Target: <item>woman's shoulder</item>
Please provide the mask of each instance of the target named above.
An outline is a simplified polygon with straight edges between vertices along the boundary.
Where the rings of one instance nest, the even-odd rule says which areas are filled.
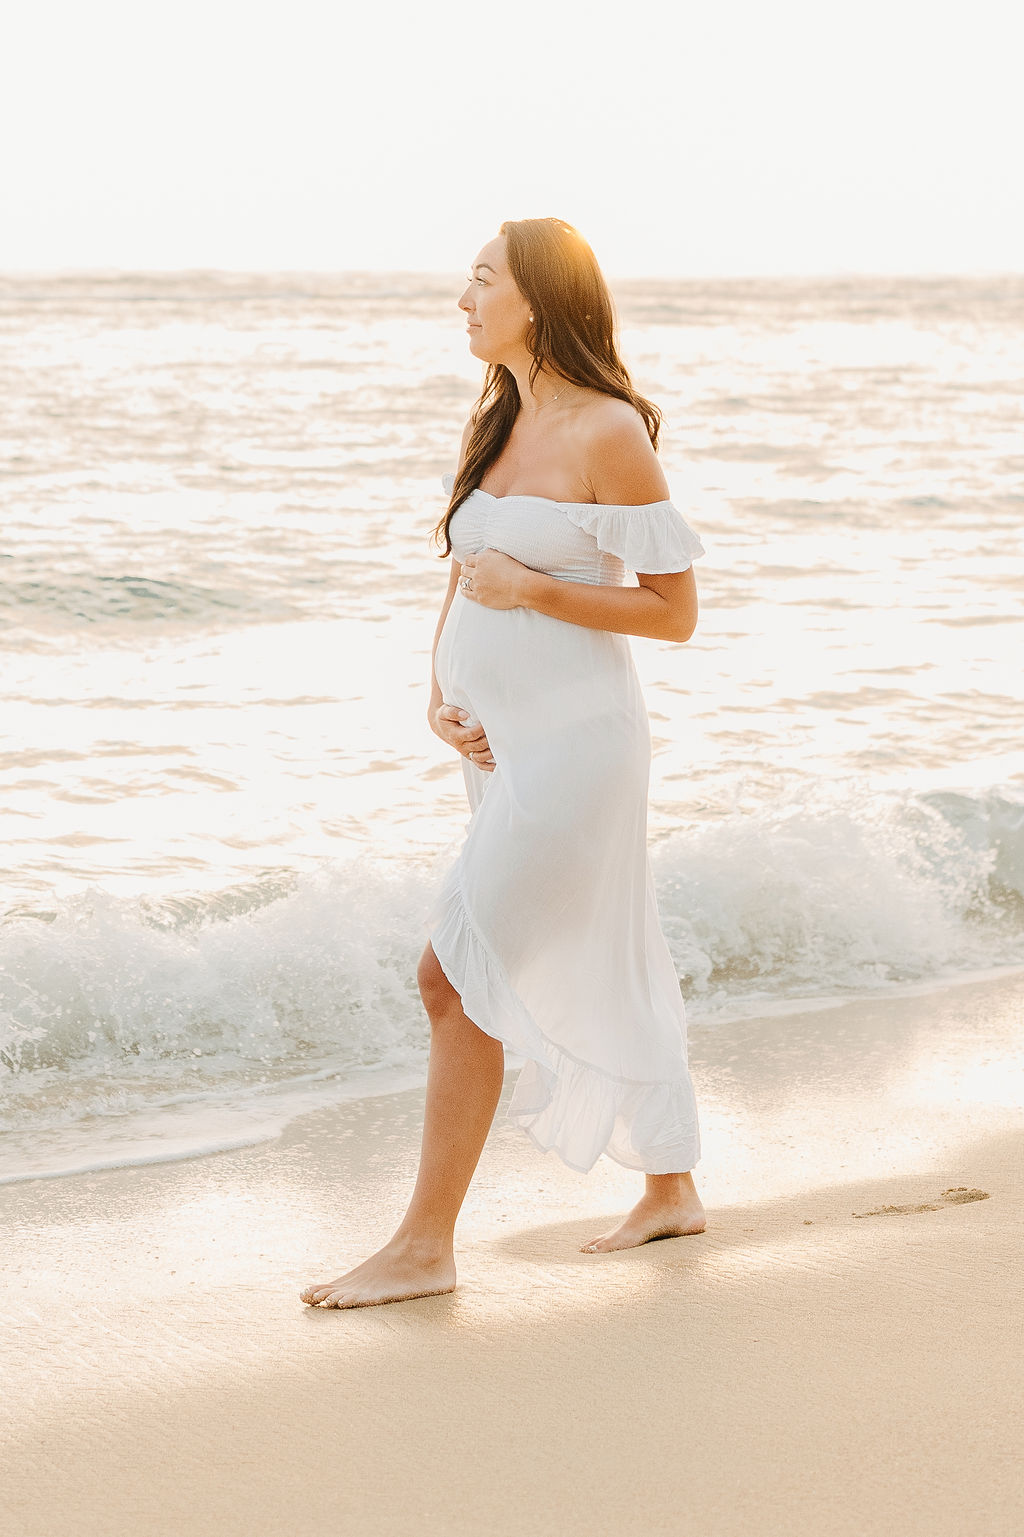
[[[668,497],[668,485],[643,417],[630,401],[595,393],[595,399],[588,407],[581,425],[582,446],[587,467],[587,478],[593,489],[596,501],[624,505],[657,501]]]
[[[581,423],[595,435],[638,432],[647,437],[647,430],[642,415],[630,401],[593,389],[588,389],[581,403]]]

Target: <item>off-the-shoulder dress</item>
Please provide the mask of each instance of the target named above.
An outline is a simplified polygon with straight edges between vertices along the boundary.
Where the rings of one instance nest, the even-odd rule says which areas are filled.
[[[497,609],[475,602],[456,589],[435,651],[435,673],[445,702],[461,706],[482,723],[496,766],[490,773],[461,758],[471,813],[463,846],[435,895],[425,921],[435,954],[470,1020],[525,1058],[507,1113],[544,1149],[553,1148],[570,1167],[587,1172],[602,1153],[630,1168],[653,1174],[688,1171],[700,1158],[698,1115],[688,1065],[684,1001],[659,915],[646,840],[651,741],[647,710],[627,635],[573,624],[524,607]],[[454,555],[458,559],[489,546],[562,580],[622,585],[628,571],[653,574],[686,570],[704,547],[671,501],[631,506],[555,502],[539,496],[495,496],[477,488],[458,508],[449,525]]]

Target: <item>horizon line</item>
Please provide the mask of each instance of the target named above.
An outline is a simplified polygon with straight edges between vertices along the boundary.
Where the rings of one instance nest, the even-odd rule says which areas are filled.
[[[351,267],[307,265],[228,266],[217,264],[194,264],[167,266],[72,265],[0,268],[0,280],[67,277],[194,276],[230,276],[403,277],[434,277],[464,281],[461,267]],[[665,272],[603,272],[609,284],[620,282],[798,281],[860,278],[867,279],[897,278],[922,280],[1008,278],[1024,278],[1024,266],[1016,268],[998,267],[929,268],[924,269],[855,267],[816,269],[783,269]]]

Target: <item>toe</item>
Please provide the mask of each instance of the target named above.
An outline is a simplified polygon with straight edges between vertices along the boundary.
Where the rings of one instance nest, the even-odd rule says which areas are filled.
[[[322,1301],[329,1293],[331,1289],[329,1286],[320,1285],[307,1287],[302,1294],[302,1300],[312,1305],[315,1305]]]
[[[356,1294],[350,1290],[342,1289],[337,1289],[329,1292],[321,1305],[326,1308],[342,1308],[354,1305],[356,1298]]]

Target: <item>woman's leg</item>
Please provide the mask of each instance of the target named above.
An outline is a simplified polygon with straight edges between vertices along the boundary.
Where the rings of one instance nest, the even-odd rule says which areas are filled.
[[[695,1188],[691,1172],[645,1176],[645,1194],[618,1227],[580,1246],[583,1252],[606,1252],[636,1246],[655,1238],[690,1235],[704,1231],[706,1224],[705,1211]]]
[[[416,974],[431,1026],[431,1042],[419,1173],[407,1212],[389,1242],[364,1263],[333,1281],[309,1286],[300,1295],[306,1303],[340,1307],[369,1305],[452,1291],[456,1282],[453,1248],[454,1226],[497,1108],[503,1082],[504,1054],[503,1044],[483,1032],[463,1012],[459,995],[445,976],[428,941]]]

